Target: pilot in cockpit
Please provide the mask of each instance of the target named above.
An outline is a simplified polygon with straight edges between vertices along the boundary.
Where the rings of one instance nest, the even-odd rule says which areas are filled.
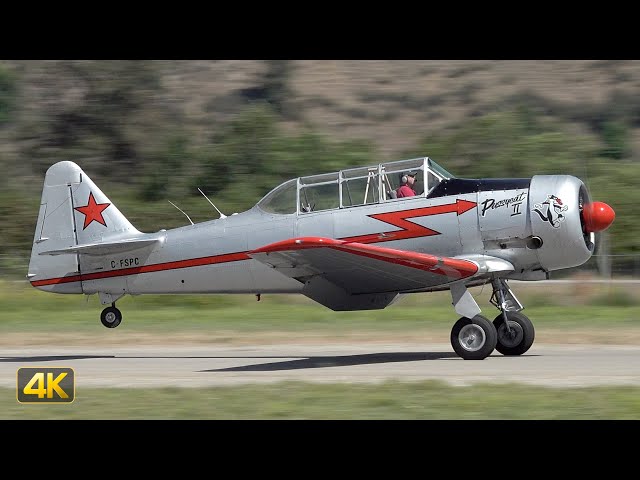
[[[410,171],[402,173],[400,178],[401,186],[396,190],[397,198],[400,198],[414,196],[418,193],[414,190],[414,186],[416,179],[417,172]]]

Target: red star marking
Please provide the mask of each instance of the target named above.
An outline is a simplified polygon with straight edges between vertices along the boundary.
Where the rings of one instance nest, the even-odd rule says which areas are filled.
[[[91,223],[91,222],[95,221],[101,224],[106,227],[107,226],[102,214],[103,211],[110,206],[110,203],[102,203],[100,204],[96,203],[95,199],[92,192],[90,192],[87,206],[79,207],[74,208],[85,215],[83,230],[87,228]]]

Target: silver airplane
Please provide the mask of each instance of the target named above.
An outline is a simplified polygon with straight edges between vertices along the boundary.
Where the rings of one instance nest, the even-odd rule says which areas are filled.
[[[407,293],[450,290],[454,311],[461,316],[453,325],[449,339],[455,352],[464,359],[484,359],[495,350],[504,355],[522,355],[532,346],[535,334],[532,322],[520,312],[524,308],[507,284],[509,279],[536,281],[549,278],[549,272],[578,266],[589,260],[595,249],[595,233],[607,229],[616,217],[612,207],[592,200],[582,180],[570,175],[536,175],[531,178],[489,179],[456,178],[428,156],[291,179],[272,190],[248,211],[154,233],[139,232],[78,165],[69,161],[56,162],[46,173],[28,273],[29,282],[38,289],[55,293],[97,295],[104,306],[100,320],[109,329],[119,325],[123,317],[115,302],[125,295],[154,294],[283,294],[300,293],[335,311],[383,309]],[[468,287],[492,284],[490,303],[500,311],[492,322],[485,318]]]

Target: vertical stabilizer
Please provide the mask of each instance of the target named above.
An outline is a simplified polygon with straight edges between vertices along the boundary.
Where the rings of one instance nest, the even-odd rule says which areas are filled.
[[[84,244],[129,237],[140,233],[83,171],[78,165],[69,161],[62,161],[51,166],[46,173],[27,277],[32,284],[40,289],[61,293],[82,293],[81,274],[78,253],[51,255],[45,253]]]

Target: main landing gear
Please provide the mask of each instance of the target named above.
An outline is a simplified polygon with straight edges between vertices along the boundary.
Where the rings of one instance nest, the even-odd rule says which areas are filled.
[[[484,317],[478,314],[471,319],[464,317],[460,318],[454,325],[451,332],[451,343],[454,350],[459,356],[466,360],[482,360],[491,354],[495,348],[497,343],[497,333],[495,327]]]
[[[494,349],[505,356],[520,355],[528,351],[534,342],[535,332],[532,322],[520,312],[523,307],[512,292],[504,279],[496,278],[492,281],[493,292],[490,302],[502,312],[491,322],[480,314],[480,310],[472,296],[463,285],[452,287],[451,291],[456,312],[465,315],[456,322],[452,329],[450,338],[453,349],[460,357],[466,360],[481,360],[490,355]]]

